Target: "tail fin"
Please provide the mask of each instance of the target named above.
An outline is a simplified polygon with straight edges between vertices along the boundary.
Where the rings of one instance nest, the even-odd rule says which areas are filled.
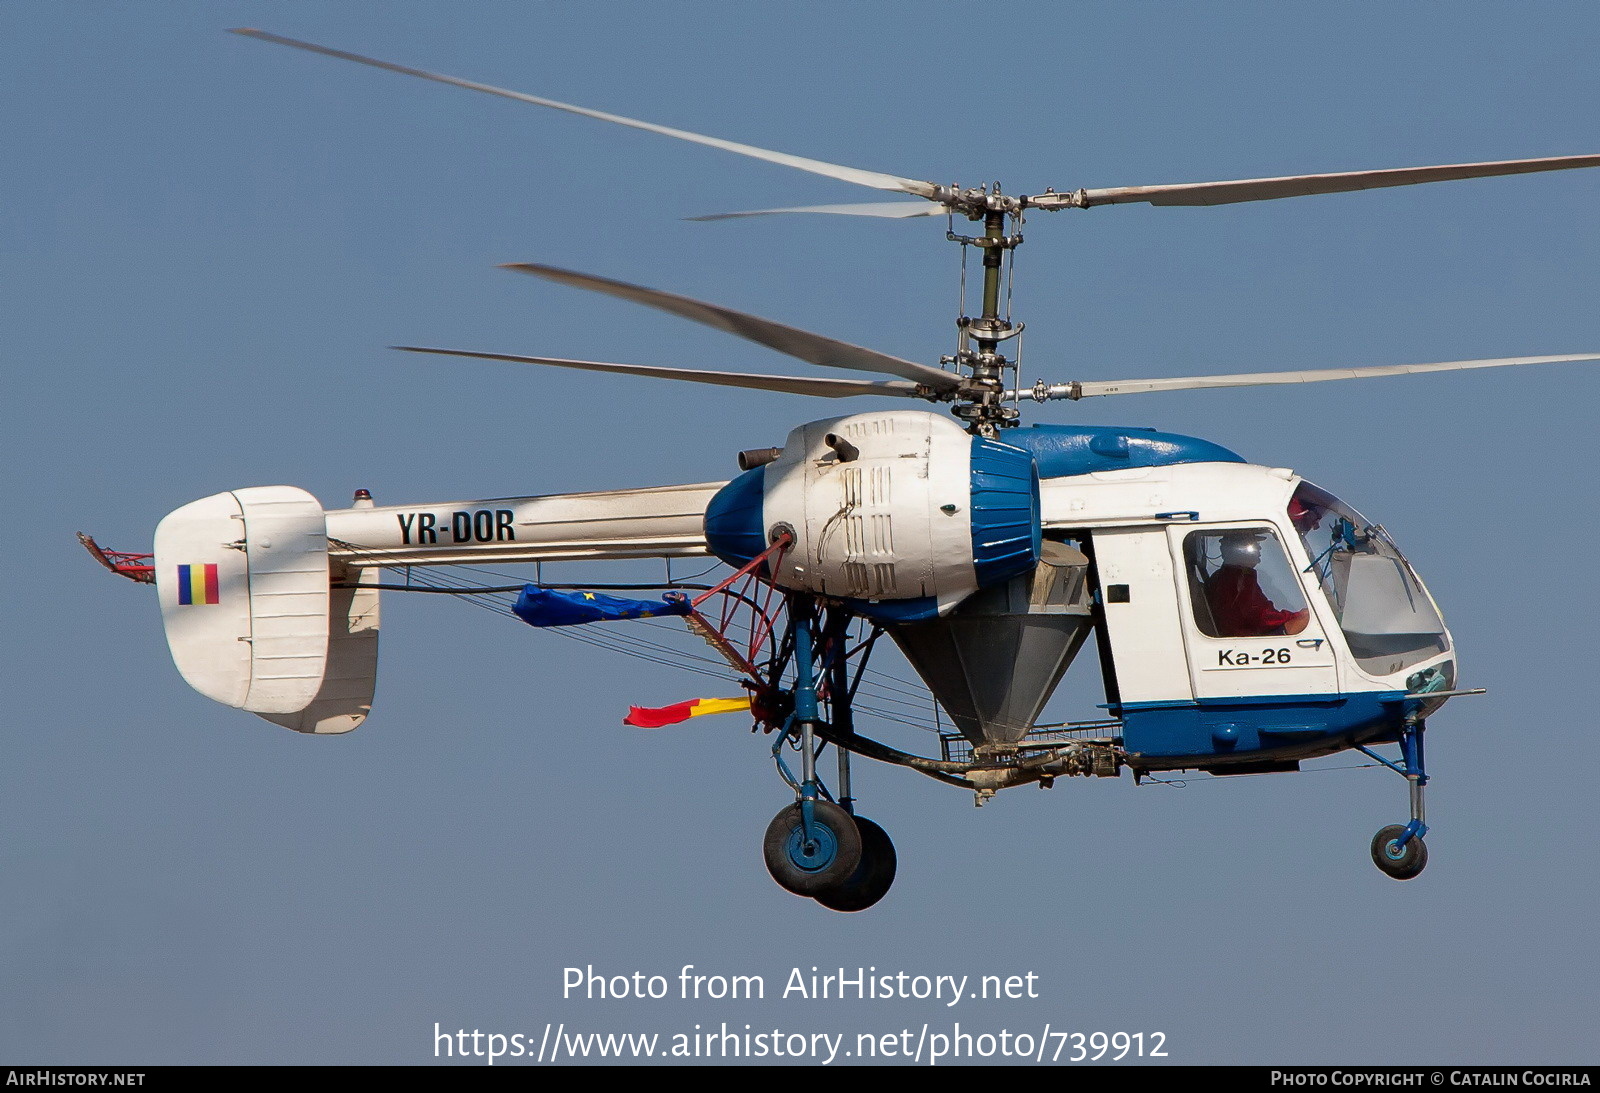
[[[154,570],[170,652],[185,681],[206,696],[301,732],[336,733],[356,728],[370,708],[375,680],[378,592],[368,587],[331,589],[334,566],[330,565],[325,516],[317,499],[294,486],[245,488],[200,499],[169,514],[156,529]]]

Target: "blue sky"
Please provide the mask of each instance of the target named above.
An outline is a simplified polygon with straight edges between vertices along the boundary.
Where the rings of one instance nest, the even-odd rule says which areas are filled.
[[[228,487],[292,482],[337,508],[360,486],[387,504],[729,478],[734,455],[837,408],[792,397],[406,356],[383,347],[409,343],[738,370],[792,370],[777,356],[678,320],[496,270],[498,262],[541,261],[687,293],[923,361],[950,349],[958,257],[937,220],[683,222],[699,212],[862,199],[844,184],[230,36],[240,24],[842,164],[1019,192],[1600,152],[1592,49],[1600,16],[1588,3],[964,5],[51,3],[15,0],[0,8],[0,210],[5,498],[15,521],[4,548],[6,732],[0,771],[0,1062],[429,1062],[434,1028],[675,1032],[723,1021],[796,1031],[890,1032],[960,1019],[964,1028],[1164,1031],[1172,1062],[1592,1062],[1595,995],[1592,662],[1593,416],[1600,375],[1585,365],[1047,406],[1030,420],[1145,425],[1208,437],[1264,464],[1293,467],[1387,526],[1431,585],[1482,698],[1456,700],[1431,725],[1430,870],[1408,885],[1386,881],[1366,859],[1371,832],[1405,817],[1404,784],[1384,771],[1347,769],[1135,789],[1127,778],[1013,791],[975,812],[967,795],[895,769],[858,769],[858,794],[901,851],[896,889],[868,914],[835,916],[777,890],[760,864],[759,834],[786,797],[760,742],[729,717],[651,734],[616,724],[627,706],[694,698],[701,678],[603,654],[434,597],[388,597],[376,710],[351,737],[305,740],[190,693],[167,660],[153,595],[100,573],[72,540],[79,528],[122,550],[146,549],[160,516]],[[1055,381],[1585,352],[1600,349],[1598,171],[1205,209],[1109,208],[1031,218],[1018,264],[1017,315],[1028,322],[1022,375]],[[1039,976],[1040,998],[957,1008],[914,1002],[809,1003],[772,997],[793,966]],[[768,979],[764,1003],[563,1000],[564,967],[674,975],[683,966]],[[1087,660],[1052,708],[1083,717],[1101,700]]]

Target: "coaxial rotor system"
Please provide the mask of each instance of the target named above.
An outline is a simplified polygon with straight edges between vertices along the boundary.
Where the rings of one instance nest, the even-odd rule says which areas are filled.
[[[836,398],[860,395],[885,395],[947,402],[974,434],[989,436],[1018,421],[1021,398],[1043,401],[1142,392],[1315,382],[1428,372],[1600,359],[1595,353],[1513,357],[1418,364],[1122,380],[1037,381],[1030,389],[1016,381],[1016,365],[1000,348],[1023,329],[1002,312],[1001,296],[1009,255],[1024,241],[1019,229],[1024,213],[1137,203],[1159,206],[1208,206],[1457,180],[1600,166],[1600,155],[1580,155],[1190,183],[1068,189],[1018,195],[1003,193],[999,184],[965,187],[851,167],[735,142],[352,53],[251,28],[237,28],[240,35],[674,138],[877,190],[908,195],[916,200],[771,208],[692,217],[699,221],[804,213],[900,219],[942,215],[982,222],[982,234],[967,236],[948,231],[949,239],[982,252],[983,279],[980,315],[960,317],[961,349],[941,362],[956,370],[922,364],[688,297],[544,265],[520,263],[505,267],[570,286],[619,297],[720,329],[809,363],[899,377],[875,380],[778,376],[409,346],[395,347],[417,352],[519,362]]]

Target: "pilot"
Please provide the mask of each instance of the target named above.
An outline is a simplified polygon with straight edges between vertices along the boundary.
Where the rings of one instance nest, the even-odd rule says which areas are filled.
[[[1327,509],[1305,500],[1297,494],[1291,498],[1288,504],[1288,515],[1295,528],[1303,537],[1310,533],[1321,521]]]
[[[1288,611],[1278,608],[1261,588],[1257,572],[1261,557],[1261,536],[1256,533],[1233,533],[1223,537],[1221,543],[1221,565],[1206,581],[1205,592],[1219,635],[1227,637],[1247,637],[1297,634],[1304,630],[1309,618],[1309,610]]]

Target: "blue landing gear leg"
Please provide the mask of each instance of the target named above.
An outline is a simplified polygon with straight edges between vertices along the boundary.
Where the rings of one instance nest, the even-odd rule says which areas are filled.
[[[1427,865],[1428,855],[1423,836],[1428,830],[1425,820],[1424,788],[1429,780],[1425,769],[1423,739],[1425,726],[1423,720],[1413,715],[1408,715],[1399,739],[1403,765],[1394,764],[1365,748],[1360,749],[1406,777],[1409,785],[1411,819],[1407,825],[1387,825],[1375,835],[1371,845],[1371,854],[1375,865],[1388,876],[1398,880],[1409,880],[1419,875]]]
[[[798,800],[778,813],[767,829],[762,847],[768,871],[779,885],[800,896],[817,897],[836,890],[856,873],[862,857],[862,838],[855,821],[847,810],[827,799],[817,774],[815,730],[819,717],[813,650],[814,613],[810,601],[795,596],[789,603],[796,675],[793,718],[773,748],[781,770],[790,779],[779,754],[786,739],[798,733],[802,764],[800,780],[795,784]]]
[[[881,826],[855,813],[850,766],[851,750],[842,743],[854,735],[852,703],[856,680],[851,679],[844,650],[846,618],[831,620],[824,633],[831,633],[834,654],[826,659],[831,731],[837,757],[838,773],[835,786],[839,803],[851,813],[861,838],[862,848],[860,861],[854,872],[837,886],[815,896],[821,906],[840,912],[858,912],[874,906],[886,895],[893,883],[897,870],[897,855],[891,839]]]

